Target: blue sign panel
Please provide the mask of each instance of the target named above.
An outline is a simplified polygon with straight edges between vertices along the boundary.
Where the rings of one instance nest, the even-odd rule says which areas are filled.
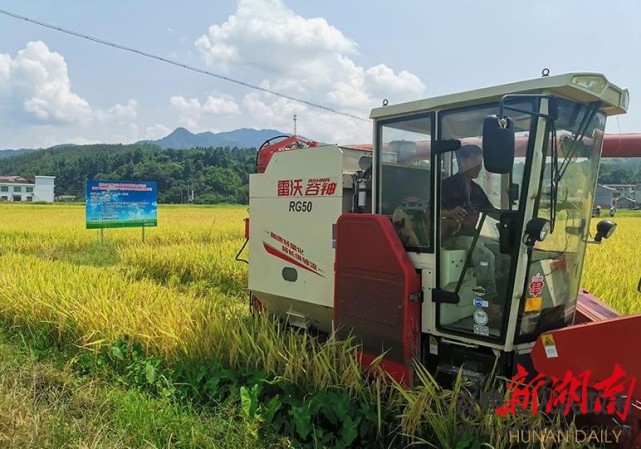
[[[157,190],[155,182],[126,181],[106,181],[95,180],[86,182],[86,229],[130,227],[146,227],[157,226]]]

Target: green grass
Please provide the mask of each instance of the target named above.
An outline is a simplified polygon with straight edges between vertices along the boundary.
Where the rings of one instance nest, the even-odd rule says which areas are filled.
[[[34,448],[42,449],[83,448],[123,449],[127,448],[224,449],[267,447],[276,449],[290,447],[286,441],[267,441],[258,435],[255,424],[247,420],[235,406],[228,404],[214,411],[202,411],[183,403],[177,403],[168,398],[154,397],[147,393],[131,388],[126,388],[95,376],[81,376],[72,370],[65,354],[57,351],[40,350],[29,344],[31,338],[24,339],[20,333],[12,335],[10,340],[5,328],[0,333],[0,445],[3,449]]]

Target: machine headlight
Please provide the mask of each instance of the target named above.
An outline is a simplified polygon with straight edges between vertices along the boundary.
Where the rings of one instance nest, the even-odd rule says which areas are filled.
[[[593,75],[577,75],[572,78],[571,83],[581,87],[590,91],[598,95],[602,93],[605,88],[607,83],[605,79],[601,76]]]
[[[613,222],[608,220],[601,220],[597,225],[597,233],[595,237],[595,241],[600,242],[604,238],[608,238],[612,235],[615,230],[617,225]]]
[[[621,96],[620,103],[620,107],[626,111],[627,111],[629,104],[629,93],[628,89],[624,89]]]
[[[543,241],[547,236],[549,232],[550,227],[550,223],[547,219],[541,218],[533,218],[527,223],[524,237],[523,242],[529,246],[533,246],[536,241]]]
[[[550,223],[546,220],[541,229],[539,233],[539,241],[544,241],[549,232],[550,227]]]

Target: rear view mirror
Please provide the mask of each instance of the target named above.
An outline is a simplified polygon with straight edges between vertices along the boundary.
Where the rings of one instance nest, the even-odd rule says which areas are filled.
[[[515,135],[512,122],[508,117],[504,118],[500,118],[496,115],[491,115],[485,118],[483,126],[483,158],[485,168],[488,172],[502,174],[510,173],[513,167],[515,151]]]

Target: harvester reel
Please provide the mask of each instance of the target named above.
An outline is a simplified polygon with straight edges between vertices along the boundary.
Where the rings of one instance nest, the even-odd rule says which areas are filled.
[[[292,136],[282,135],[281,136],[277,136],[267,140],[260,146],[258,151],[260,152],[262,149],[271,145],[272,145],[272,141],[276,140],[277,139],[286,139]],[[298,146],[301,147],[299,142],[296,142],[300,145]]]

